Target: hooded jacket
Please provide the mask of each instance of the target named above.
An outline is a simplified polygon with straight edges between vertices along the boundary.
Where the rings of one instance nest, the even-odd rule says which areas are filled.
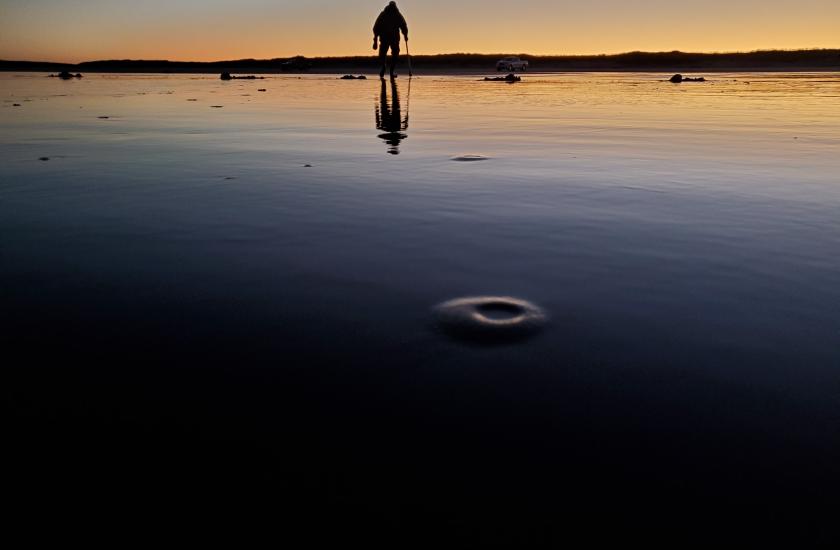
[[[396,5],[388,4],[378,17],[374,25],[373,30],[374,35],[379,37],[383,43],[394,44],[398,44],[400,40],[399,31],[402,30],[403,35],[408,36],[408,25]]]

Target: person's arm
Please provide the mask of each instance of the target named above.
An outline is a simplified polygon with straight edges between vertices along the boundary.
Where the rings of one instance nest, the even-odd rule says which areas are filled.
[[[374,38],[377,38],[381,33],[382,22],[383,18],[383,14],[380,14],[377,18],[372,29],[373,31]]]
[[[400,28],[406,41],[408,41],[408,28],[407,23],[404,17],[400,13],[401,25],[400,23]]]
[[[381,24],[382,19],[383,15],[381,13],[377,18],[373,27],[373,48],[375,51],[378,47],[378,38],[380,34]]]

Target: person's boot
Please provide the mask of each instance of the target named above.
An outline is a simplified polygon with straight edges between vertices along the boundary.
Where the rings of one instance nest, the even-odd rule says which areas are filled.
[[[384,79],[384,77],[386,69],[385,65],[382,65],[379,75],[380,77],[380,79]]]

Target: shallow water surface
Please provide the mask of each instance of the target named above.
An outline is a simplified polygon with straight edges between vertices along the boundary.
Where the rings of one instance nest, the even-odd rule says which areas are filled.
[[[518,84],[479,82],[476,77],[424,76],[390,82],[338,80],[335,76],[267,76],[266,80],[224,82],[202,75],[92,75],[69,83],[35,74],[0,74],[0,273],[4,347],[7,409],[18,421],[17,442],[29,442],[35,430],[52,434],[37,449],[79,440],[97,449],[105,437],[116,449],[106,471],[123,461],[155,464],[148,478],[200,478],[194,457],[220,456],[246,467],[245,478],[325,501],[347,498],[398,518],[429,516],[461,526],[505,516],[553,525],[557,494],[628,520],[652,508],[663,524],[687,526],[699,516],[684,510],[717,510],[720,525],[745,531],[772,515],[782,529],[823,539],[835,535],[830,519],[840,471],[840,73],[819,74],[715,74],[705,83],[669,84],[663,74],[529,74]],[[549,325],[529,339],[492,347],[450,338],[433,325],[432,307],[447,299],[480,295],[513,296],[535,302],[551,316]],[[149,449],[169,449],[175,462],[155,461]],[[83,454],[66,468],[94,469]],[[482,162],[452,162],[465,154],[488,157]],[[21,464],[44,459],[34,451],[20,455]],[[61,468],[47,483],[69,483]],[[782,503],[807,502],[795,511]]]

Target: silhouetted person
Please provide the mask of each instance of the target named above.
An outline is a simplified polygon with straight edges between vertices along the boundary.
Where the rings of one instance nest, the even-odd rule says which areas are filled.
[[[399,154],[399,146],[402,140],[406,139],[407,135],[401,132],[408,129],[408,112],[403,120],[402,116],[399,95],[397,85],[395,80],[391,80],[391,102],[389,106],[386,81],[382,78],[381,85],[380,101],[375,106],[376,128],[385,132],[379,135],[390,147],[387,153],[396,155]]]
[[[391,49],[390,74],[392,78],[396,77],[395,70],[400,51],[400,30],[408,42],[408,25],[397,7],[396,2],[391,1],[379,15],[373,27],[374,38],[373,49],[379,48],[379,54],[381,65],[380,78],[384,78],[387,60],[388,50]]]

